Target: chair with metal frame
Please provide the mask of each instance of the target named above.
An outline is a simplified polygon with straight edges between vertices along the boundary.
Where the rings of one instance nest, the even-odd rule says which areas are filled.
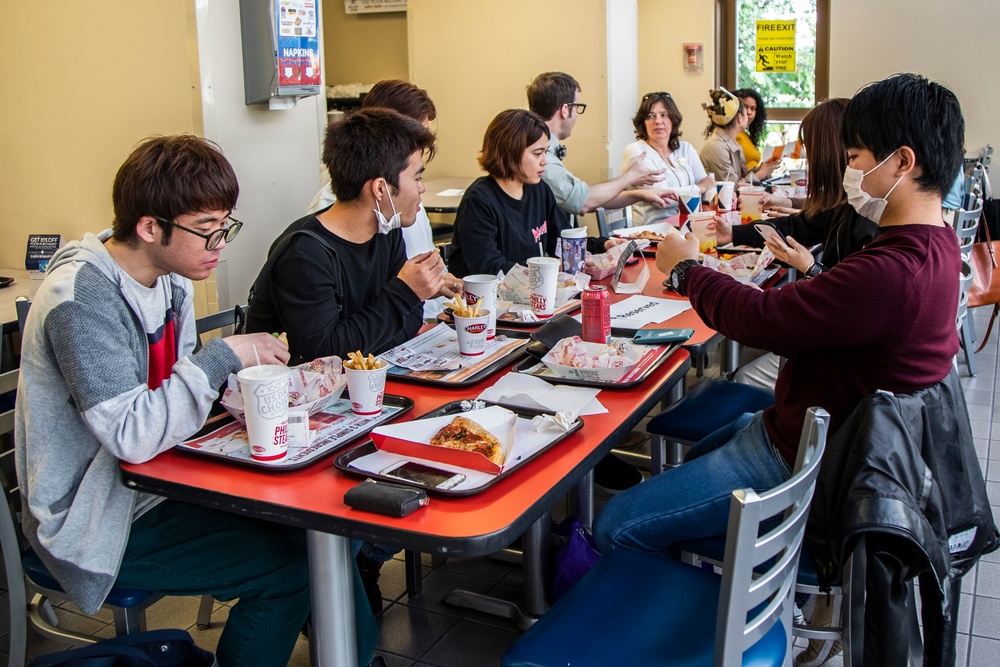
[[[609,237],[613,231],[633,227],[631,206],[627,206],[619,209],[607,209],[600,207],[595,210],[598,224],[598,235],[604,237]]]
[[[807,411],[794,473],[788,481],[760,495],[750,488],[732,491],[722,576],[662,556],[620,548],[609,553],[502,656],[503,667],[552,667],[569,664],[680,665],[712,663],[717,667],[745,664],[778,666],[790,663],[791,651],[792,595],[808,511],[826,442],[829,415],[819,407]]]
[[[974,280],[974,269],[969,262],[973,244],[975,243],[982,213],[983,199],[975,195],[975,189],[972,194],[967,197],[970,201],[967,209],[960,209],[955,213],[954,224],[959,241],[962,260],[962,272],[960,282],[960,301],[957,322],[960,338],[969,375],[976,376],[978,371],[975,359],[974,348],[975,336],[972,318],[967,316],[968,290]]]

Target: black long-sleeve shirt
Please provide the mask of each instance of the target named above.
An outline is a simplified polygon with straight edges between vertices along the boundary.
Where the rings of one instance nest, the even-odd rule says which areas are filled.
[[[361,350],[363,354],[378,354],[413,337],[422,323],[422,301],[397,275],[406,260],[402,231],[394,230],[387,235],[377,234],[369,241],[359,244],[345,240],[326,229],[313,214],[291,224],[282,235],[296,229],[307,229],[321,236],[335,250],[333,255],[315,239],[305,234],[298,234],[290,241],[268,276],[262,275],[258,278],[247,322],[247,332],[286,332],[293,363],[331,355],[346,357],[347,352]]]
[[[536,184],[524,184],[522,198],[518,200],[508,195],[492,177],[484,176],[476,180],[467,188],[457,211],[452,241],[453,249],[449,259],[449,270],[459,278],[472,274],[495,274],[499,271],[508,272],[516,264],[525,264],[528,258],[545,255],[555,256],[556,246],[561,230],[569,227],[568,217],[559,209],[552,191],[544,181]],[[588,251],[600,253],[606,239],[590,237],[588,241]]]

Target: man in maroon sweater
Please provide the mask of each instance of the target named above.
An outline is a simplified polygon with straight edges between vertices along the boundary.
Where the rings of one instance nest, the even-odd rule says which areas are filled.
[[[941,202],[962,162],[965,126],[957,99],[948,89],[913,74],[900,74],[861,89],[848,106],[841,131],[849,156],[843,184],[851,202],[862,214],[880,224],[877,236],[866,248],[847,257],[830,271],[776,290],[761,291],[697,264],[698,242],[693,234],[670,236],[659,245],[656,262],[709,326],[739,343],[780,353],[789,359],[776,380],[776,406],[754,415],[746,415],[693,447],[683,464],[613,498],[598,518],[594,533],[602,552],[618,547],[660,552],[677,540],[725,534],[731,490],[738,488],[769,489],[790,478],[806,408],[823,406],[830,414],[833,433],[862,399],[879,389],[904,394],[924,389],[947,376],[959,346],[955,323],[959,289],[960,255],[955,233],[941,221]]]

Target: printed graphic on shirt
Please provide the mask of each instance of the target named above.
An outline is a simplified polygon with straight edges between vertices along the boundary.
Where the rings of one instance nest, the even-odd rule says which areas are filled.
[[[547,229],[547,221],[543,221],[540,226],[532,230],[533,237],[535,242],[540,242],[542,236],[546,233]]]
[[[159,388],[164,380],[170,377],[173,367],[177,360],[177,349],[175,333],[174,315],[172,309],[168,309],[165,315],[164,324],[152,333],[147,333],[148,349],[148,367],[147,386],[152,390]]]

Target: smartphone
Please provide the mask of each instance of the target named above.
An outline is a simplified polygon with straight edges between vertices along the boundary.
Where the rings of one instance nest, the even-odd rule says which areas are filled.
[[[454,473],[434,468],[411,461],[399,461],[382,470],[381,474],[415,483],[430,488],[441,490],[451,489],[466,479],[466,475],[461,473]]]
[[[654,345],[687,341],[694,333],[694,329],[644,329],[636,332],[632,339],[634,343],[639,344]]]
[[[781,248],[787,244],[779,232],[771,225],[757,223],[753,226],[765,240],[773,243],[780,248]]]

